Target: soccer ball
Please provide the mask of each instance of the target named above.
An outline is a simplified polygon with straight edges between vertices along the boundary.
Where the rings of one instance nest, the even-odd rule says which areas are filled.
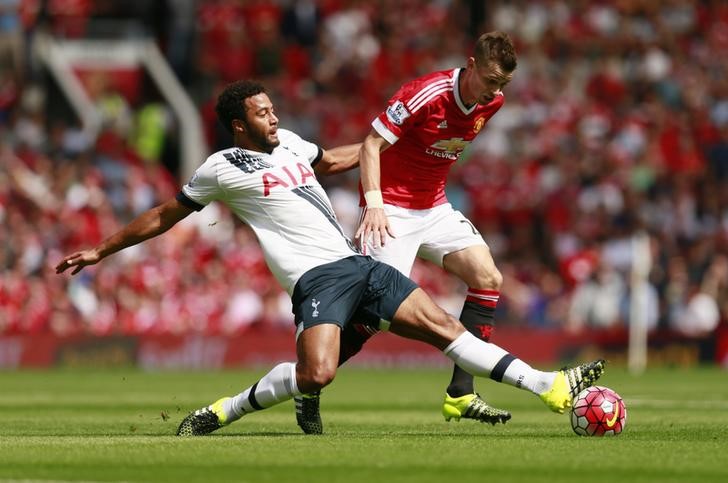
[[[571,412],[571,425],[576,434],[586,436],[618,435],[622,432],[626,424],[627,412],[622,398],[614,391],[606,387],[592,386],[579,393],[574,400]]]

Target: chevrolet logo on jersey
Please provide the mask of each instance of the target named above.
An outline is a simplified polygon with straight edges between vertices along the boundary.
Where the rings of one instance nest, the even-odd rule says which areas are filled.
[[[431,145],[430,147],[438,150],[445,151],[449,153],[457,153],[465,149],[468,145],[470,141],[464,141],[462,137],[457,137],[446,140],[441,140]]]

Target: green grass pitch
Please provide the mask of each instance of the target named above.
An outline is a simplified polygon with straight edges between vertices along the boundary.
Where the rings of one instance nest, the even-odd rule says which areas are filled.
[[[333,385],[325,391],[322,406],[326,435],[304,437],[296,427],[292,401],[248,417],[210,436],[184,439],[173,436],[178,424],[186,413],[223,395],[231,395],[253,383],[265,371],[179,372],[100,371],[0,372],[0,481],[24,480],[81,481],[133,481],[346,482],[388,483],[544,481],[555,482],[619,481],[624,482],[727,482],[728,478],[728,373],[717,369],[655,370],[636,378],[610,366],[600,382],[622,394],[628,409],[626,432],[615,438],[586,438],[573,435],[567,416],[550,413],[534,395],[487,380],[478,381],[477,387],[490,403],[512,410],[513,418],[506,426],[484,425],[470,421],[445,423],[438,411],[450,370],[388,370],[342,369]]]

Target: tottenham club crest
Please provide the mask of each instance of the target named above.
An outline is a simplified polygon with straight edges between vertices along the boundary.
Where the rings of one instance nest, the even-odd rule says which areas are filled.
[[[312,299],[311,305],[313,308],[312,316],[313,318],[317,318],[319,315],[318,307],[320,303],[320,301],[318,301],[314,298],[315,299]]]

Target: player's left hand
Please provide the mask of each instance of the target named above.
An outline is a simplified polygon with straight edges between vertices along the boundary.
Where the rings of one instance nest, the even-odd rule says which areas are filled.
[[[355,238],[360,247],[369,241],[371,236],[372,247],[377,248],[385,246],[386,242],[388,236],[395,238],[390,226],[387,216],[382,208],[366,208],[365,214],[359,227],[355,235]]]
[[[98,253],[95,249],[85,250],[86,251],[76,252],[67,256],[55,266],[56,273],[59,274],[72,267],[76,267],[70,274],[75,275],[86,266],[98,263],[101,259]]]

